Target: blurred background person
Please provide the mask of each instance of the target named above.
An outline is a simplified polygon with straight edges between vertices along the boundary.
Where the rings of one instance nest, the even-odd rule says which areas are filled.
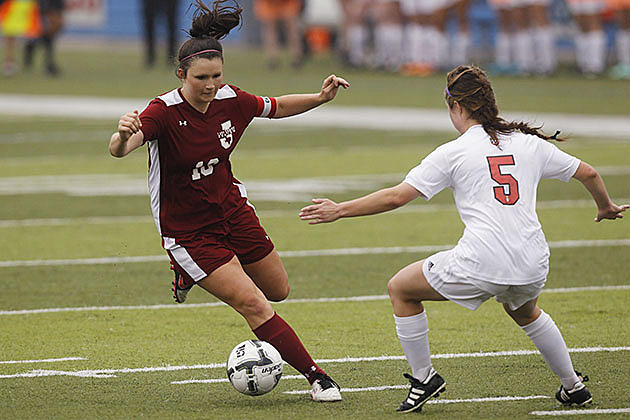
[[[457,31],[454,36],[455,37],[450,38],[450,64],[448,67],[454,67],[459,65],[470,64],[471,48],[471,37],[469,27],[470,0],[455,0],[452,1],[449,9],[453,14],[457,24]]]
[[[556,65],[555,54],[555,39],[552,28],[549,23],[548,12],[551,0],[513,0],[515,17],[517,28],[514,39],[515,55],[515,63],[519,73],[527,74],[547,75],[553,73]]]
[[[64,24],[63,12],[64,10],[64,0],[38,0],[39,10],[41,15],[42,27],[42,33],[40,37],[29,40],[25,45],[24,50],[24,68],[27,70],[32,67],[35,49],[40,45],[44,51],[44,65],[45,73],[49,76],[59,76],[60,70],[56,62],[54,50],[56,41],[63,28]]]
[[[179,0],[142,0],[142,12],[144,36],[145,64],[149,69],[155,65],[156,57],[156,47],[155,34],[156,22],[160,17],[164,18],[166,25],[166,54],[167,52],[166,62],[169,66],[173,64],[177,46],[176,24],[178,17]]]
[[[575,46],[576,63],[580,71],[585,75],[589,77],[594,77],[602,74],[605,69],[606,59],[606,35],[603,29],[602,13],[606,6],[605,0],[567,0],[571,12],[575,20],[577,25],[574,42]]]
[[[490,72],[496,74],[508,75],[517,73],[517,68],[514,59],[516,28],[517,26],[513,0],[489,0],[489,4],[495,12],[495,17],[497,24],[497,31],[494,46],[494,61],[490,66]]]
[[[291,66],[298,67],[302,65],[304,56],[302,40],[301,14],[303,5],[301,0],[255,0],[254,5],[255,14],[262,24],[262,39],[268,65],[272,69],[278,67],[280,63],[279,57],[280,51],[280,25],[282,22],[286,40],[291,56]]]
[[[341,42],[341,50],[342,60],[351,67],[362,67],[368,64],[368,55],[369,29],[368,25],[370,9],[371,4],[373,0],[339,0],[342,8],[343,16],[340,30]]]
[[[539,75],[550,75],[555,71],[556,65],[556,50],[555,45],[556,41],[553,29],[550,24],[549,15],[549,9],[551,4],[551,0],[518,0],[519,10],[520,15],[519,22],[524,23],[522,30],[517,37],[517,41],[518,61],[523,63],[521,68],[528,73]],[[521,50],[519,35],[527,38]]]
[[[375,21],[374,25],[374,64],[376,68],[392,71],[399,71],[403,61],[403,42],[404,30],[403,19],[399,0],[375,0],[372,4],[372,15]]]
[[[614,12],[617,23],[617,30],[615,36],[615,44],[617,64],[612,67],[610,72],[610,76],[615,79],[630,79],[630,0],[608,0],[609,5]]]
[[[39,9],[36,0],[0,0],[0,32],[4,40],[4,54],[2,72],[5,77],[13,76],[18,70],[16,55],[17,55],[17,42],[18,38],[38,38],[41,34],[41,25]]]

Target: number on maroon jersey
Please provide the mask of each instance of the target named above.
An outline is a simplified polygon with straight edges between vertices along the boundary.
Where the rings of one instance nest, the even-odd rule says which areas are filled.
[[[504,156],[488,156],[487,158],[490,170],[491,178],[499,184],[501,185],[493,187],[495,198],[501,203],[505,205],[513,205],[519,200],[519,191],[518,182],[512,175],[501,173],[501,166],[515,165],[513,154]],[[506,185],[508,192],[506,193]]]

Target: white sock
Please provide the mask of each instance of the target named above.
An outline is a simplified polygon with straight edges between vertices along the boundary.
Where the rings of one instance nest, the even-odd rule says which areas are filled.
[[[389,69],[395,70],[401,65],[402,61],[403,33],[402,25],[392,24],[383,24],[376,27],[375,39],[376,55],[377,64]]]
[[[540,316],[534,321],[526,325],[521,327],[533,342],[554,374],[559,377],[564,388],[570,390],[580,381],[575,372],[564,340],[558,328],[550,316],[541,310]]]
[[[426,61],[425,44],[425,26],[413,23],[408,26],[409,48],[409,54],[408,58],[410,62],[415,63],[421,63]]]
[[[351,25],[347,31],[348,53],[348,58],[351,64],[359,66],[364,64],[365,58],[365,46],[367,39],[367,31],[362,25]]]
[[[530,71],[533,67],[533,45],[531,33],[529,30],[519,30],[515,36],[515,62],[521,71]]]
[[[599,74],[604,71],[606,58],[606,36],[603,30],[598,30],[596,31],[592,31],[587,34],[587,52],[588,62],[586,63],[588,70],[594,73]]]
[[[630,65],[630,29],[626,29],[624,30],[619,30],[617,33],[616,45],[618,61],[621,64],[626,65]]]
[[[428,322],[426,312],[407,317],[398,317],[394,315],[396,330],[399,339],[406,358],[412,370],[412,375],[421,381],[425,380],[431,371],[432,367],[428,339]]]
[[[555,36],[552,27],[544,27],[542,28],[538,28],[533,34],[533,39],[536,50],[536,70],[541,73],[550,73],[554,71],[556,66],[555,45]]]
[[[451,51],[451,64],[454,66],[465,64],[468,64],[470,59],[470,52],[471,40],[469,32],[458,32],[455,36],[453,41],[453,45]]]
[[[586,64],[588,60],[587,55],[588,52],[587,47],[587,34],[580,31],[576,33],[574,43],[575,41],[575,51],[576,63],[579,69],[584,72],[588,71],[587,64]]]
[[[503,32],[499,32],[497,35],[495,49],[495,56],[496,64],[502,67],[509,67],[511,63],[510,55],[512,50],[511,46],[512,42],[512,38],[509,33]]]

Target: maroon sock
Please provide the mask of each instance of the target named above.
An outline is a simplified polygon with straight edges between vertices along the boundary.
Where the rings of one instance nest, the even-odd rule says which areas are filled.
[[[292,328],[278,315],[274,313],[273,317],[252,331],[260,340],[268,342],[276,348],[282,357],[283,360],[292,366],[307,378],[308,382],[312,384],[315,379],[313,373],[318,371],[324,373],[324,372],[313,360]]]

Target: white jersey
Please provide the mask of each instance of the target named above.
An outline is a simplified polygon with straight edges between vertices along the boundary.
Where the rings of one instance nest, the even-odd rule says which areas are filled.
[[[427,201],[444,188],[452,188],[457,209],[465,226],[464,234],[454,249],[455,266],[462,274],[481,280],[502,284],[529,284],[546,278],[548,271],[549,249],[535,210],[537,186],[541,178],[553,178],[568,182],[577,170],[580,160],[565,153],[549,142],[536,136],[516,132],[502,138],[499,147],[492,145],[489,137],[480,124],[471,127],[457,139],[442,145],[431,153],[409,172],[404,181],[422,193]]]

